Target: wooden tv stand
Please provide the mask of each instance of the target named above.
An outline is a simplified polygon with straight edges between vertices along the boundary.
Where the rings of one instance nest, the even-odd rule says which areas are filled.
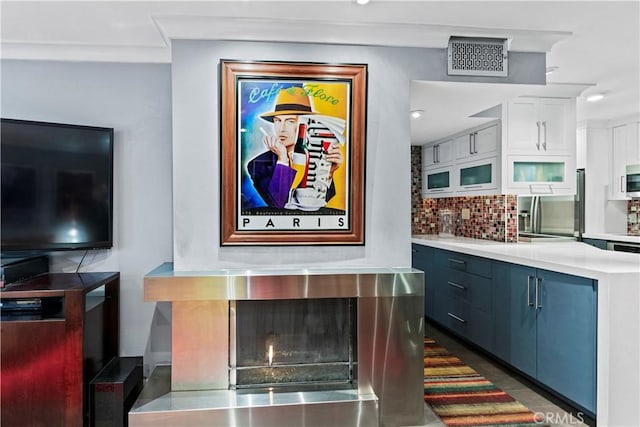
[[[11,284],[0,292],[0,298],[2,302],[0,375],[2,379],[0,404],[2,408],[1,426],[29,425],[66,426],[89,425],[89,382],[111,359],[119,355],[119,273],[47,273]],[[26,308],[14,309],[19,304],[23,304]]]

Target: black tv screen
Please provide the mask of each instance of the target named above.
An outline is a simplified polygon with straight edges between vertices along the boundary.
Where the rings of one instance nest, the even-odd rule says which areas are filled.
[[[113,129],[109,128],[29,121],[3,118],[0,125],[1,171],[1,251],[41,251],[112,248],[113,154]]]

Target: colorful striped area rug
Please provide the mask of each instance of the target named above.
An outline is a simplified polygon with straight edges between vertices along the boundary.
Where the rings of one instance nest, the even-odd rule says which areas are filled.
[[[424,338],[424,399],[447,426],[488,426],[513,427],[544,426],[542,418],[537,418],[534,413],[450,353],[430,338]]]

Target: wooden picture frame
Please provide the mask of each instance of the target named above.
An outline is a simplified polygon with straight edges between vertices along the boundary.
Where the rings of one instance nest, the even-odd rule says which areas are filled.
[[[220,64],[221,90],[221,245],[364,245],[364,202],[367,65],[273,62],[250,62],[222,60]]]

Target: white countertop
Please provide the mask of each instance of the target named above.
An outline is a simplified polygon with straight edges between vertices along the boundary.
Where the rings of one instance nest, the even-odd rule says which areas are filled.
[[[640,281],[640,256],[636,254],[602,250],[581,242],[575,242],[505,243],[460,237],[444,238],[432,235],[415,235],[411,237],[413,243],[508,262],[596,279],[601,279],[603,275],[618,274],[637,274]]]
[[[610,241],[621,242],[636,243],[640,244],[640,236],[637,236],[620,233],[583,233],[583,238],[598,239]]]
[[[640,417],[635,409],[640,398],[640,390],[636,386],[640,381],[640,335],[634,326],[640,324],[640,315],[637,308],[640,304],[640,254],[602,250],[581,242],[504,243],[466,238],[443,238],[427,235],[413,235],[412,243],[474,255],[500,261],[509,262],[598,280],[597,307],[597,395],[598,426],[640,426]]]

